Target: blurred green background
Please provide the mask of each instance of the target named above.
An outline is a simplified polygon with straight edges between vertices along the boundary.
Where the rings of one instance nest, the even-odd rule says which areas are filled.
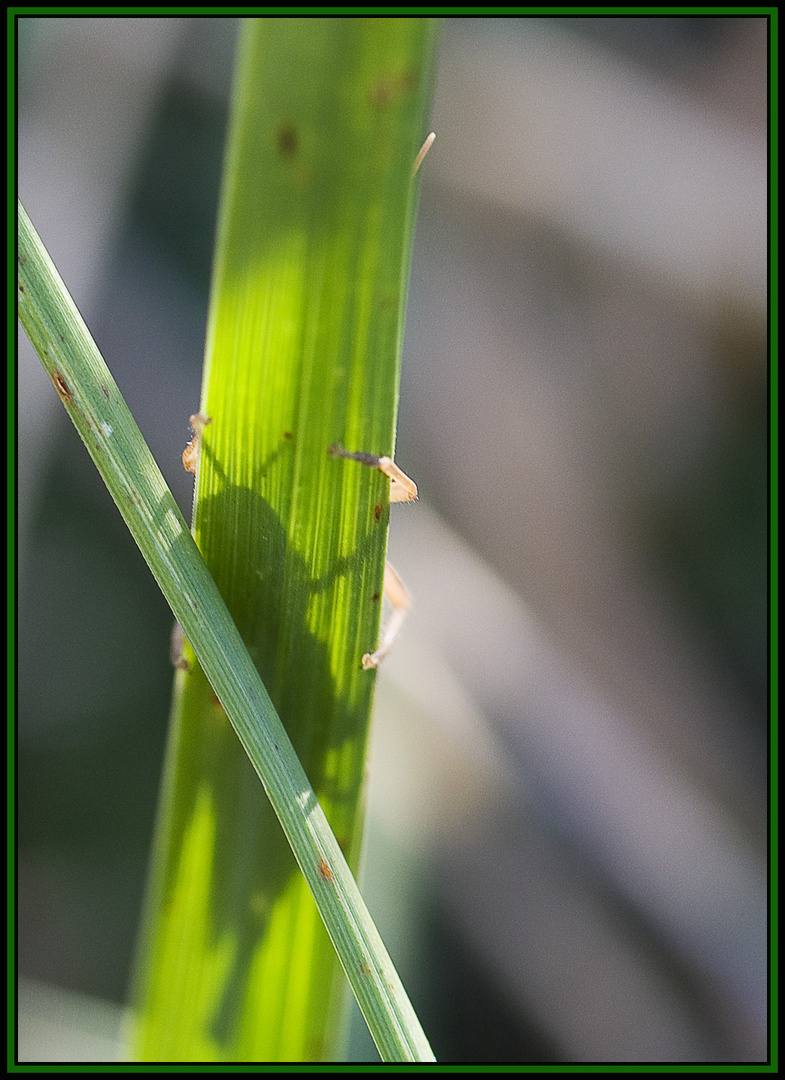
[[[439,137],[427,161],[411,283],[397,458],[420,487],[421,503],[392,513],[390,555],[416,600],[402,639],[379,676],[364,881],[369,903],[439,1059],[446,1062],[759,1061],[766,1059],[767,561],[767,19],[757,17],[446,18],[432,124]],[[18,366],[18,943],[21,1060],[106,1060],[126,989],[155,809],[172,675],[168,654],[172,617],[20,330]],[[217,196],[236,33],[234,18],[19,18],[18,23],[18,192],[93,333],[186,516],[192,484],[179,461],[198,402]],[[352,1057],[371,1061],[375,1054],[358,1022]]]

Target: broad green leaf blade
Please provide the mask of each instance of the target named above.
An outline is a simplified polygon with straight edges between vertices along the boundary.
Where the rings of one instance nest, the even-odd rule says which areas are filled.
[[[380,455],[393,452],[412,199],[411,166],[421,139],[427,75],[422,68],[431,30],[429,20],[286,19],[246,23],[239,74],[238,103],[224,187],[201,409],[212,421],[203,433],[194,533],[316,787],[338,834],[348,843],[354,828],[356,788],[361,778],[374,677],[359,661],[378,639],[390,482],[377,471],[328,456],[334,442]]]
[[[221,205],[201,407],[210,422],[202,433],[194,521],[196,539],[345,853],[355,867],[362,829],[362,783],[375,676],[360,663],[378,640],[389,506],[389,480],[377,470],[329,455],[331,444],[392,456],[406,285],[415,196],[412,166],[423,137],[435,29],[430,19],[327,19],[244,20]],[[192,669],[179,677],[173,716],[173,761],[160,833],[149,920],[141,1054],[159,1060],[329,1060],[339,1056],[344,980],[312,900],[230,729],[219,724],[209,685],[186,647]],[[333,870],[326,862],[319,872],[329,889]]]

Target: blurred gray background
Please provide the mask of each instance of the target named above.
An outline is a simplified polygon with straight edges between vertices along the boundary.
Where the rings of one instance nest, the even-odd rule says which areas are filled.
[[[410,289],[397,460],[419,482],[420,504],[392,512],[389,555],[416,599],[403,636],[379,675],[364,883],[370,906],[441,1062],[764,1062],[767,1054],[767,414],[767,20],[759,17],[585,17],[445,19],[432,123],[438,138],[426,162]],[[21,330],[18,366],[18,933],[21,1060],[111,1060],[125,995],[155,810],[171,683],[167,644],[173,619]],[[186,516],[193,486],[179,460],[198,401],[216,205],[237,24],[230,18],[63,18],[18,20],[18,193],[84,316]],[[374,1049],[356,1021],[351,1056],[373,1061]]]

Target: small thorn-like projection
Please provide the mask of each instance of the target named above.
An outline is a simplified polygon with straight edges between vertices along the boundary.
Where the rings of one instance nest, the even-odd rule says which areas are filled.
[[[391,603],[393,611],[376,652],[365,654],[362,658],[362,666],[364,670],[375,669],[388,654],[406,616],[412,605],[411,596],[397,573],[388,561],[385,565],[384,584],[384,594]]]
[[[189,417],[189,425],[194,433],[194,436],[187,445],[182,455],[182,460],[185,470],[196,475],[199,453],[199,445],[203,428],[212,422],[211,418],[200,412]]]
[[[392,606],[392,613],[378,647],[374,652],[363,654],[362,667],[366,670],[375,669],[388,654],[412,603],[411,596],[397,573],[388,562],[385,566],[384,583],[384,594]],[[349,451],[338,444],[332,444],[327,451],[333,457],[342,457],[378,469],[391,480],[390,502],[414,501],[418,498],[417,485],[395,463],[391,458],[385,456],[379,457],[370,453]],[[381,506],[378,515],[375,511],[376,521],[381,515]],[[377,594],[373,599],[379,599]]]
[[[418,491],[415,482],[403,472],[393,460],[386,456],[377,456],[369,453],[348,451],[338,444],[332,444],[328,451],[332,457],[341,457],[359,462],[368,466],[377,468],[384,474],[389,477],[391,482],[390,497],[390,502],[400,502],[413,501],[418,498]]]
[[[435,132],[431,132],[426,138],[416,156],[411,173],[411,177],[413,180],[421,166],[424,159],[433,144],[436,137]]]

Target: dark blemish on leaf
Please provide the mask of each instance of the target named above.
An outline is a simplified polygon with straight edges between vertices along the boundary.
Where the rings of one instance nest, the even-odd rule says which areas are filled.
[[[107,400],[111,399],[110,398],[110,394],[109,391],[107,387],[102,385],[101,388]]]
[[[318,866],[319,872],[323,879],[330,882],[334,881],[334,877],[333,873],[325,859],[321,859]]]
[[[370,965],[364,960],[360,962],[359,967],[360,973],[365,976],[371,976],[372,972]]]
[[[403,72],[378,81],[370,90],[370,102],[373,107],[379,109],[386,108],[396,99],[411,93],[416,87],[419,82],[417,72]]]
[[[286,440],[290,440],[293,438],[293,434],[289,431],[285,431],[283,434],[283,438]]]
[[[73,399],[73,395],[65,379],[60,373],[55,371],[51,377],[55,387],[61,399],[64,403],[68,403]]]
[[[371,598],[373,603],[374,602],[378,602],[380,598],[380,594],[378,591],[373,594]]]
[[[277,129],[277,145],[281,156],[287,159],[292,159],[297,155],[299,144],[297,131],[294,125],[290,123],[284,123]]]
[[[19,283],[18,288],[19,292],[23,294],[25,293],[25,290],[23,285]]]
[[[379,522],[383,511],[383,506],[381,503],[377,503],[374,508],[374,518],[376,522]]]

